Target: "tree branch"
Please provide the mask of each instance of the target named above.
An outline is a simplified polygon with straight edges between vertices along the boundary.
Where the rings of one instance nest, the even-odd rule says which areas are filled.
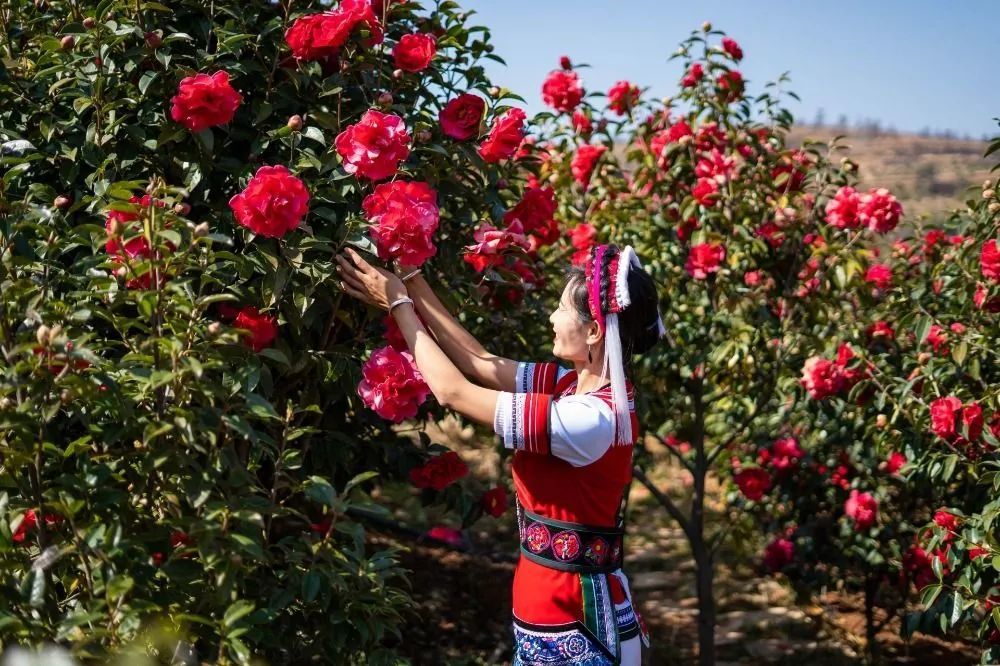
[[[633,469],[633,476],[640,481],[666,510],[671,517],[676,520],[690,541],[692,537],[691,524],[676,504],[652,482],[640,467],[636,466]]]

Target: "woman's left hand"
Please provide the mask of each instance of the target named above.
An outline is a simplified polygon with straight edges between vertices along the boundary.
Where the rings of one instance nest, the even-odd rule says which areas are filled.
[[[364,302],[383,310],[388,310],[391,303],[397,299],[407,295],[406,288],[398,276],[387,270],[373,266],[367,262],[351,248],[346,248],[345,252],[336,256],[338,274],[341,278],[344,292]]]

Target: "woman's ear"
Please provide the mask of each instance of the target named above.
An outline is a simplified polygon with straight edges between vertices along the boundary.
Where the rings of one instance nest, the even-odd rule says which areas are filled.
[[[588,345],[595,345],[599,343],[603,340],[604,335],[596,322],[593,321],[588,325],[586,341]]]

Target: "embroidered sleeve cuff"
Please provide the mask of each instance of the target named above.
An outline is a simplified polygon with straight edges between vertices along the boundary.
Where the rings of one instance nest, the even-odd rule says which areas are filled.
[[[506,448],[526,451],[531,453],[548,454],[550,450],[550,415],[553,396],[539,393],[515,393],[501,392],[498,396],[494,419],[494,430],[501,438]]]

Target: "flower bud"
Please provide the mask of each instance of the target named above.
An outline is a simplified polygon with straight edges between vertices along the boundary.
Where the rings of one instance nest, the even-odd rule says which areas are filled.
[[[988,207],[989,213],[993,214],[997,214],[1000,210],[1000,202],[991,202]]]
[[[706,21],[701,25],[703,32],[707,33],[711,31],[712,29],[712,25],[710,21]]]
[[[174,204],[173,211],[176,215],[184,217],[188,215],[191,211],[191,207],[188,203],[180,203]]]
[[[218,322],[212,322],[207,326],[207,331],[210,336],[215,337],[219,335],[222,330],[222,325]]]
[[[381,93],[377,99],[377,105],[384,107],[388,107],[392,105],[393,101],[393,96],[391,92],[386,91]]]
[[[73,398],[73,393],[69,388],[63,389],[60,393],[60,400],[63,404],[67,404],[71,402]]]
[[[69,208],[72,202],[70,198],[64,195],[59,195],[54,199],[53,204],[55,208],[62,210]]]
[[[931,359],[932,355],[930,352],[921,352],[918,356],[917,360],[919,364],[923,365],[924,364]]]
[[[83,26],[87,29],[93,29],[96,25],[96,20],[92,17],[87,17],[82,22]]]
[[[983,182],[982,189],[985,189],[983,190],[989,189],[993,187],[993,184],[991,180],[986,180]]]
[[[155,49],[161,46],[163,41],[161,34],[157,31],[151,31],[144,34],[146,44],[150,48]]]
[[[117,278],[124,279],[127,275],[127,269],[124,265],[115,270],[115,274]]]
[[[11,407],[13,403],[10,398],[6,397],[0,398],[0,410],[5,410]]]
[[[397,79],[398,80],[403,78],[405,74],[403,69],[399,69],[398,68],[394,70],[392,74],[393,78]]]
[[[286,124],[288,128],[294,132],[298,132],[302,130],[304,123],[301,115],[296,114],[291,116],[288,120]]]
[[[888,422],[887,416],[881,413],[876,416],[876,426],[881,429],[885,428]]]
[[[500,178],[499,180],[498,178],[496,185],[498,189],[506,189],[509,185],[508,181],[504,178]]]
[[[569,57],[564,55],[560,59],[560,65],[562,69],[567,70],[572,70],[572,65],[571,61]]]
[[[51,330],[48,326],[43,324],[36,329],[36,338],[39,345],[46,346],[48,345],[50,338]]]
[[[995,198],[996,194],[995,190],[991,189],[983,189],[982,195],[984,199],[991,199]]]
[[[207,236],[209,232],[209,226],[207,222],[201,222],[195,226],[193,233],[196,238],[201,238]]]
[[[65,35],[60,41],[60,46],[62,50],[67,51],[72,50],[75,45],[75,40],[74,36],[70,35]]]
[[[492,97],[498,97],[500,94],[500,88],[496,86],[492,86],[487,90],[488,94]]]

